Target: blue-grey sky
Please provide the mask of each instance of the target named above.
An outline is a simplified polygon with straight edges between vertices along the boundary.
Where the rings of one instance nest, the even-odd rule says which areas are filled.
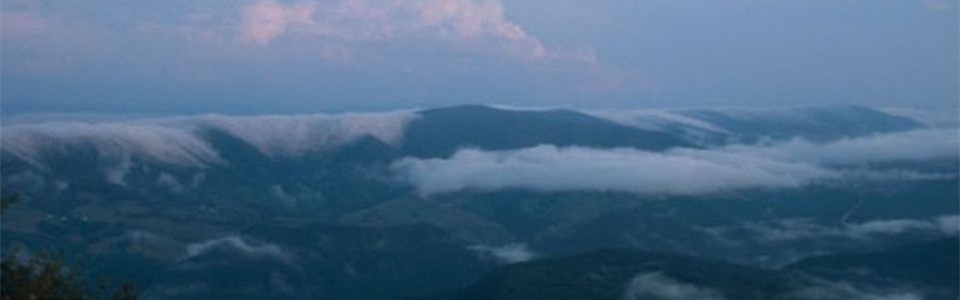
[[[958,100],[958,4],[956,0],[561,0],[178,0],[156,1],[104,0],[3,0],[2,5],[2,107],[5,114],[37,112],[242,113],[285,113],[410,108],[472,103],[603,108],[715,106],[784,106],[846,104],[956,109]]]

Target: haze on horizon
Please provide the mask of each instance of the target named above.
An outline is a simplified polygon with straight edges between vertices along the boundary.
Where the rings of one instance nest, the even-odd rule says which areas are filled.
[[[288,113],[356,111],[443,106],[468,103],[589,108],[633,108],[709,106],[754,106],[769,107],[844,104],[954,110],[958,107],[958,9],[956,0],[795,0],[773,1],[756,0],[522,1],[480,0],[298,0],[200,1],[178,0],[156,2],[9,0],[2,2],[2,114],[64,112],[123,113]]]

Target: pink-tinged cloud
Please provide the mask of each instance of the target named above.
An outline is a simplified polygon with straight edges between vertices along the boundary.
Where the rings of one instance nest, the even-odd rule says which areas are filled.
[[[18,36],[29,35],[39,33],[49,28],[49,20],[36,13],[23,11],[4,11],[0,17],[0,29],[2,29],[2,34],[6,36]]]
[[[454,47],[464,47],[476,51],[500,54],[534,60],[541,60],[562,58],[583,61],[591,60],[580,55],[562,55],[548,48],[536,37],[506,16],[504,7],[499,0],[390,0],[386,1],[348,0],[325,2],[321,5],[316,2],[302,2],[298,4],[285,4],[272,0],[259,0],[246,6],[243,11],[240,33],[241,40],[260,45],[267,45],[277,38],[286,34],[294,34],[312,39],[323,39],[327,45],[337,45],[336,60],[342,60],[343,52],[353,44],[386,39],[397,39],[405,37],[424,36],[436,38]]]
[[[956,11],[956,9],[953,9],[950,1],[940,0],[926,0],[922,2],[923,8],[928,11],[935,12],[939,12]],[[953,3],[957,3],[954,0]]]
[[[461,39],[491,38],[500,40],[506,43],[514,54],[518,54],[536,59],[544,59],[551,55],[539,39],[529,34],[519,25],[508,19],[500,2],[489,0],[478,1],[464,0],[428,0],[418,4],[419,14],[424,24],[437,30],[444,35],[452,34]]]
[[[316,3],[305,3],[285,5],[273,0],[260,0],[244,8],[241,36],[244,40],[258,44],[265,45],[284,34],[290,26],[309,26],[314,23],[313,16],[316,10]]]

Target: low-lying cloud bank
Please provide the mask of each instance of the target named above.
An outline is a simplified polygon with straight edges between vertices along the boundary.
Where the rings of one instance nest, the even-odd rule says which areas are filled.
[[[516,151],[491,152],[476,150],[461,150],[449,159],[405,159],[395,163],[394,168],[416,185],[422,194],[429,195],[456,191],[464,189],[493,190],[508,188],[527,188],[544,191],[565,190],[584,190],[621,191],[645,194],[696,194],[741,188],[760,187],[798,187],[812,180],[837,176],[833,172],[805,164],[780,162],[719,153],[712,157],[684,154],[676,152],[660,153],[628,149],[602,150],[578,147],[560,148],[545,145]]]
[[[188,259],[202,255],[215,249],[232,249],[249,256],[266,257],[286,261],[289,259],[288,255],[284,252],[280,246],[268,243],[251,243],[244,238],[239,236],[227,236],[229,237],[218,238],[190,244],[185,247],[186,254],[183,259]]]
[[[762,223],[745,223],[735,227],[723,227],[703,229],[708,232],[722,238],[728,233],[734,231],[746,231],[751,233],[750,235],[764,241],[777,242],[783,242],[808,239],[813,240],[831,237],[862,240],[911,233],[929,233],[947,235],[955,235],[960,233],[960,215],[945,215],[929,219],[897,219],[873,220],[861,223],[850,223],[837,226],[828,226],[809,219],[785,219]]]
[[[35,124],[17,124],[4,126],[1,145],[4,151],[34,164],[41,164],[45,155],[55,154],[84,147],[95,150],[103,157],[123,164],[133,158],[179,166],[202,167],[223,162],[217,150],[205,140],[202,134],[205,130],[215,130],[225,132],[255,148],[266,156],[295,156],[310,151],[321,150],[350,142],[365,136],[371,136],[387,143],[397,143],[402,136],[406,124],[419,115],[409,110],[383,113],[324,115],[263,116],[244,117],[209,115],[157,119],[102,122],[51,122]]]
[[[723,150],[736,154],[767,158],[782,161],[798,161],[825,164],[838,164],[842,165],[859,164],[874,162],[920,160],[950,158],[956,158],[960,149],[960,140],[957,129],[926,129],[886,134],[881,134],[857,138],[842,139],[831,143],[816,143],[800,139],[796,139],[767,147],[756,147],[737,145],[728,147]]]
[[[712,289],[699,287],[694,285],[679,282],[660,273],[646,273],[635,276],[628,284],[623,296],[623,300],[638,300],[647,299],[670,300],[720,300],[727,299],[719,292]]]
[[[468,248],[471,250],[494,257],[504,263],[510,264],[528,261],[536,257],[536,254],[525,244],[518,243],[514,244],[510,244],[499,246],[475,245]]]
[[[393,163],[393,169],[415,186],[423,196],[469,189],[488,191],[510,188],[525,188],[544,191],[590,190],[628,192],[642,194],[692,195],[755,188],[796,188],[818,181],[851,178],[882,180],[918,180],[951,177],[955,174],[928,174],[910,170],[894,171],[869,171],[832,167],[838,165],[858,165],[871,162],[898,161],[919,161],[957,158],[957,134],[955,130],[930,129],[841,140],[826,144],[797,140],[766,146],[734,146],[716,149],[680,149],[663,152],[651,152],[632,149],[597,149],[578,147],[560,148],[548,145],[510,151],[461,150],[448,159],[403,159]]]
[[[920,294],[910,291],[910,288],[889,286],[883,287],[856,287],[848,283],[820,281],[818,285],[800,289],[793,291],[781,298],[788,300],[920,300],[924,299]]]
[[[628,300],[652,299],[661,300],[723,300],[727,299],[721,292],[714,289],[681,282],[657,272],[638,274],[629,281],[621,299]],[[892,287],[858,287],[842,282],[831,282],[818,279],[815,285],[787,292],[776,296],[777,299],[798,300],[916,300],[924,299],[921,295],[911,292],[908,288]]]

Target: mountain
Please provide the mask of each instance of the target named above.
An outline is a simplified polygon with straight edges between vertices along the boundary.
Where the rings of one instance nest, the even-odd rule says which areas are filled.
[[[703,260],[685,256],[630,250],[601,250],[571,256],[547,259],[512,265],[495,271],[480,280],[449,295],[438,297],[446,299],[598,299],[772,299],[805,286],[800,278],[774,271]]]
[[[21,193],[25,200],[3,213],[2,250],[62,251],[75,260],[96,266],[88,272],[135,279],[149,299],[293,298],[298,299],[389,299],[444,294],[470,284],[498,268],[584,255],[585,262],[631,266],[603,276],[604,297],[620,294],[628,281],[644,285],[678,285],[699,296],[738,295],[747,289],[732,282],[691,276],[703,269],[753,285],[777,287],[768,294],[778,293],[796,277],[776,269],[795,260],[832,253],[857,253],[956,235],[960,195],[955,130],[925,127],[914,121],[864,107],[837,107],[771,110],[712,109],[653,111],[518,110],[478,106],[463,106],[411,111],[365,114],[242,117],[209,115],[119,121],[4,124],[0,146],[0,180],[4,193]],[[653,261],[669,261],[672,269],[646,268]],[[853,277],[824,275],[824,280],[841,282]],[[599,290],[583,286],[586,297]],[[572,285],[583,279],[571,275]]]
[[[946,239],[908,244],[868,253],[842,253],[810,257],[781,269],[763,269],[695,258],[689,256],[632,250],[615,250],[607,249],[516,264],[494,270],[476,282],[444,295],[435,295],[433,299],[873,299],[898,295],[907,298],[938,299],[956,299],[958,295],[958,249],[960,243],[956,237]]]
[[[401,146],[404,153],[418,157],[447,157],[462,147],[473,147],[489,150],[517,149],[546,144],[561,146],[574,145],[599,148],[628,147],[655,151],[678,147],[690,147],[691,144],[678,137],[662,132],[638,129],[624,126],[574,111],[566,110],[527,111],[505,110],[482,106],[461,106],[447,108],[431,109],[420,112],[421,116],[410,123],[405,131]]]
[[[681,110],[679,114],[702,121],[736,134],[735,138],[745,141],[753,141],[761,138],[784,139],[800,137],[820,141],[867,135],[882,132],[899,131],[913,129],[920,127],[918,122],[907,118],[895,116],[871,108],[856,106],[836,106],[832,107],[812,107],[773,111],[741,109],[714,110],[702,109]]]
[[[956,299],[960,290],[960,270],[949,266],[960,266],[960,238],[955,237],[917,243],[911,243],[877,251],[858,253],[848,253],[824,255],[805,258],[788,266],[787,269],[798,271],[815,276],[832,280],[842,280],[866,285],[883,286],[905,285],[922,290],[924,299]]]
[[[712,108],[708,109],[700,108],[668,110],[610,110],[588,111],[589,114],[624,125],[636,128],[668,132],[700,145],[720,145],[800,138],[818,141],[826,141],[889,132],[909,130],[923,127],[923,120],[916,120],[861,106],[832,106],[828,107],[803,107],[787,109]]]

